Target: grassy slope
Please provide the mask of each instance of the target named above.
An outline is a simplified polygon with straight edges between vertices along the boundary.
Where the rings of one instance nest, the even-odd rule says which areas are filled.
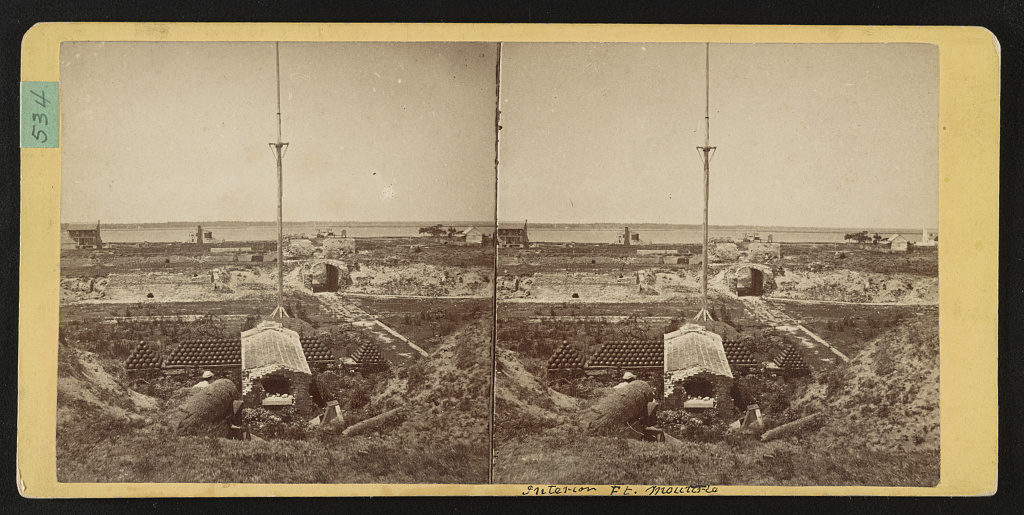
[[[317,431],[305,440],[234,441],[210,438],[177,436],[161,423],[159,413],[123,402],[124,387],[116,384],[100,390],[94,381],[88,382],[93,396],[62,395],[58,400],[57,457],[57,480],[65,482],[263,482],[300,483],[395,482],[483,483],[487,479],[487,389],[486,372],[489,368],[489,321],[479,319],[464,326],[443,341],[437,353],[404,371],[405,378],[391,380],[392,388],[378,395],[378,412],[398,403],[410,406],[410,415],[399,425],[377,435],[341,437],[338,430]],[[80,386],[83,377],[81,353],[62,344],[58,384]],[[135,415],[130,418],[109,406],[114,405]],[[139,421],[147,416],[158,421],[152,425]],[[117,375],[116,362],[104,364]]]
[[[938,452],[875,452],[839,445],[826,446],[812,445],[795,439],[765,443],[745,440],[731,442],[683,442],[679,446],[606,437],[587,436],[559,428],[556,432],[496,444],[495,477],[498,482],[511,483],[658,484],[823,485],[877,485],[902,486],[934,484],[938,479]]]
[[[570,423],[555,427],[520,426],[496,436],[495,478],[502,483],[622,483],[792,485],[855,485],[930,486],[938,482],[939,460],[937,443],[938,373],[937,319],[933,315],[905,324],[873,340],[865,352],[843,371],[828,379],[834,385],[830,395],[824,385],[811,389],[798,405],[808,412],[827,407],[830,420],[818,431],[765,443],[747,436],[727,434],[713,441],[683,441],[680,446],[585,435]],[[520,417],[526,410],[508,403],[499,403],[498,420]],[[510,386],[505,389],[513,393],[521,388]],[[515,410],[502,415],[501,408]]]

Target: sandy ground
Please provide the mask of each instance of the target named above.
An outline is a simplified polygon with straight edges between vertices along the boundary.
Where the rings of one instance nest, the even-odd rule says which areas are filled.
[[[132,390],[120,382],[104,368],[96,354],[61,346],[60,350],[62,363],[76,363],[75,372],[60,376],[58,382],[58,397],[63,400],[58,405],[58,422],[62,418],[61,406],[73,401],[85,402],[101,409],[114,417],[134,423],[142,423],[146,421],[140,413],[151,413],[159,407],[159,400]]]
[[[527,276],[505,275],[498,278],[498,300],[518,302],[664,302],[689,300],[700,292],[700,273],[688,270],[643,269],[635,272],[598,270],[586,271],[575,270],[535,272]],[[906,274],[889,274],[843,270],[817,271],[788,271],[774,278],[777,287],[765,297],[801,301],[844,302],[870,304],[932,304],[938,302],[938,278]],[[726,284],[726,271],[719,267],[712,267],[708,287],[718,295],[736,296]]]
[[[902,325],[873,340],[866,349],[854,358],[838,379],[834,389],[820,384],[811,389],[796,404],[807,411],[823,410],[833,421],[816,434],[815,438],[864,440],[870,449],[936,450],[939,444],[939,352],[937,312]]]
[[[206,269],[163,271],[131,271],[111,273],[104,277],[62,277],[60,293],[61,304],[88,303],[141,303],[215,301],[229,301],[270,298],[276,294],[276,268],[269,266],[239,266],[235,265]],[[393,266],[363,266],[351,273],[353,284],[342,288],[346,292],[366,295],[483,298],[491,295],[490,271],[486,269],[464,269],[457,267],[411,263]],[[285,274],[285,288],[287,292],[313,293],[305,286],[298,266],[292,266]]]

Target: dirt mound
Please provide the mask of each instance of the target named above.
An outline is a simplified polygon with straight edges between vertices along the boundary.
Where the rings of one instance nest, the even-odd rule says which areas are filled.
[[[406,265],[396,266],[362,264],[358,269],[351,272],[352,285],[346,288],[346,291],[374,294],[444,296],[490,296],[490,271],[485,268],[469,268],[434,265],[419,263],[411,263]]]
[[[547,387],[521,363],[516,352],[498,348],[495,376],[494,434],[497,441],[508,441],[540,434],[558,427],[566,427],[574,425],[578,420],[580,401]]]
[[[405,420],[397,430],[411,433],[428,433],[448,435],[452,440],[485,445],[488,433],[488,396],[490,372],[490,346],[491,322],[482,318],[473,321],[443,338],[441,343],[428,358],[419,360],[398,372],[371,400],[379,412],[401,406],[407,407]]]
[[[906,274],[886,274],[846,270],[837,270],[825,272],[795,271],[789,270],[784,274],[775,278],[777,288],[773,293],[774,297],[854,302],[873,302],[917,304],[933,303],[938,301],[938,278]]]
[[[62,278],[60,282],[60,303],[65,304],[90,299],[99,299],[104,297],[105,292],[108,280],[105,278]]]
[[[72,406],[84,403],[111,417],[124,420],[132,424],[144,424],[151,412],[159,407],[159,400],[130,389],[108,372],[101,360],[93,353],[72,348],[64,344],[58,344],[58,426],[65,417]]]
[[[794,406],[806,413],[823,410],[831,421],[813,437],[850,443],[861,443],[871,450],[937,450],[939,443],[939,354],[937,313],[915,319],[876,338],[849,365],[827,377],[825,384],[814,385]]]
[[[292,239],[285,244],[284,255],[286,259],[303,258],[308,258],[312,257],[315,250],[315,247],[311,241],[307,239]]]
[[[582,272],[578,271],[538,272],[528,276],[505,275],[499,280],[497,295],[500,300],[527,300],[539,302],[641,302],[679,300],[687,298],[699,290],[699,283],[696,273],[684,270],[672,270],[651,268],[630,272],[617,271],[607,272]]]
[[[737,245],[731,242],[712,242],[709,246],[708,252],[709,256],[709,262],[721,263],[722,262],[730,262],[738,260],[740,256],[740,252]]]

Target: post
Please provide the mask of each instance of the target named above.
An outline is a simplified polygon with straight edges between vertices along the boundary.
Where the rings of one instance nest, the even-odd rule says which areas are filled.
[[[277,146],[277,173],[278,191],[277,214],[278,230],[277,241],[278,279],[278,306],[283,308],[283,168],[281,147]]]
[[[695,320],[703,321],[712,320],[709,309],[707,279],[708,269],[708,215],[709,193],[709,162],[712,154],[716,147],[711,147],[709,143],[709,43],[706,43],[706,93],[705,116],[705,139],[703,147],[697,147],[702,153],[704,180],[703,242],[702,259],[702,298],[701,309],[696,316]]]
[[[500,245],[499,236],[500,226],[498,220],[498,182],[500,162],[501,101],[501,92],[500,88],[501,76],[502,44],[499,40],[496,50],[495,71],[495,117],[494,121],[495,143],[494,168],[495,176],[494,219],[495,223],[492,243],[495,249]],[[488,407],[490,414],[489,425],[490,429],[488,439],[489,455],[493,461],[494,443],[493,429],[495,424],[496,382],[496,374],[490,374],[490,388],[488,400]],[[497,362],[497,349],[492,345],[490,354],[492,370],[496,370]],[[492,342],[497,340],[497,325],[492,323]],[[496,299],[498,279],[496,275],[493,282],[493,288],[492,292]],[[488,467],[488,483],[494,480],[493,467]],[[493,264],[496,272],[498,264],[498,255],[495,251]],[[525,222],[524,224],[524,239],[525,237]]]
[[[269,318],[287,318],[288,315],[283,305],[283,179],[283,152],[289,143],[282,142],[281,100],[280,85],[280,66],[279,43],[275,41],[277,108],[278,139],[276,143],[269,143],[274,149],[276,158],[278,195],[277,200],[277,218],[278,226],[277,249],[278,279],[278,293],[277,306]]]

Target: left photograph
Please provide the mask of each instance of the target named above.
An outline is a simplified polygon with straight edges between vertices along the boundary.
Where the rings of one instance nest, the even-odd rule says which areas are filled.
[[[484,483],[488,482],[494,284],[496,81],[499,45],[482,43],[64,42],[60,54],[61,163],[60,310],[56,444],[57,478],[60,482],[359,483]]]

